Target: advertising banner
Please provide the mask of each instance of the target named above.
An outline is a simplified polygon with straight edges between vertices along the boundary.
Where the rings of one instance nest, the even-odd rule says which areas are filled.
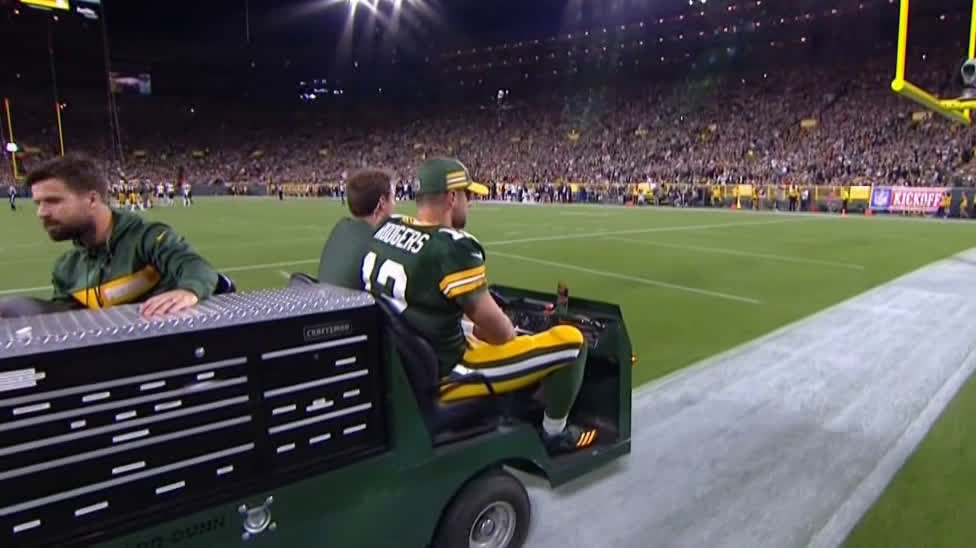
[[[940,206],[942,198],[947,189],[943,187],[892,187],[892,195],[890,211],[897,212],[905,211],[918,212],[935,213]]]
[[[866,201],[870,200],[872,186],[867,186],[860,185],[858,186],[850,186],[850,200],[855,201],[861,200]]]
[[[892,191],[892,187],[882,186],[874,186],[872,189],[870,203],[870,208],[875,211],[888,211],[891,205]]]
[[[871,208],[876,211],[905,212],[916,212],[935,213],[941,204],[942,196],[946,191],[946,187],[916,187],[894,186],[892,187],[873,187],[871,198]]]

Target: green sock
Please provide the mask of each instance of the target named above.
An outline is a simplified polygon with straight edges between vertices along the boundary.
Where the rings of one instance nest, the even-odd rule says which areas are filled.
[[[584,342],[579,354],[572,364],[564,367],[545,378],[543,382],[544,398],[547,416],[554,419],[561,419],[567,417],[581,387],[588,350],[588,345]]]

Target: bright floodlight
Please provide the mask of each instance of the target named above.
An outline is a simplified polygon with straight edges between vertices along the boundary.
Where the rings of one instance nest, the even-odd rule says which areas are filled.
[[[9,153],[14,153],[18,152],[19,149],[17,144],[12,142],[10,142],[6,144],[6,151]]]
[[[398,10],[404,2],[404,0],[346,0],[346,1],[354,11],[357,6],[363,6],[375,12],[381,4],[392,4],[395,10]]]

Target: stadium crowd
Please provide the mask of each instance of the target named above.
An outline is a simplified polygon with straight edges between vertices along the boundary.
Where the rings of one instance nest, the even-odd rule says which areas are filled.
[[[120,166],[112,144],[104,95],[65,94],[63,115],[66,147],[104,160],[108,172],[154,183],[174,180],[180,167],[193,185],[226,184],[232,193],[248,194],[255,185],[298,185],[311,195],[331,194],[349,169],[367,165],[387,167],[407,183],[422,158],[446,153],[462,158],[475,175],[490,184],[573,183],[609,189],[632,183],[751,184],[765,185],[878,184],[973,186],[976,182],[976,162],[972,162],[975,133],[937,118],[917,120],[912,115],[922,108],[890,92],[891,51],[875,59],[773,70],[701,73],[679,81],[641,82],[583,88],[562,85],[497,101],[486,88],[483,102],[464,105],[444,104],[417,109],[331,109],[309,104],[257,110],[252,105],[212,101],[189,102],[163,97],[118,99],[124,166]],[[15,96],[13,122],[18,142],[29,152],[19,157],[21,172],[53,156],[59,148],[53,110],[42,99]],[[918,84],[947,93],[956,60],[947,55],[915,70]],[[9,154],[5,156],[0,182],[10,183]],[[801,127],[803,119],[815,119],[816,127]]]

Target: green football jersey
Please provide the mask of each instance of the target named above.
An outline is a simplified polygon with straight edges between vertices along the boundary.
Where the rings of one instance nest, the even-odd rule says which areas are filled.
[[[464,304],[487,289],[487,283],[483,247],[473,236],[466,232],[438,225],[425,224],[407,216],[393,216],[376,230],[362,264],[362,274],[365,289],[379,298],[384,298],[429,342],[437,354],[441,375],[447,375],[459,361],[466,349],[466,339],[460,322]]]
[[[323,248],[321,256],[318,274],[318,281],[356,290],[363,290],[363,283],[361,273],[361,264],[370,242],[374,229],[370,224],[362,220],[347,217],[340,220],[333,228]]]

